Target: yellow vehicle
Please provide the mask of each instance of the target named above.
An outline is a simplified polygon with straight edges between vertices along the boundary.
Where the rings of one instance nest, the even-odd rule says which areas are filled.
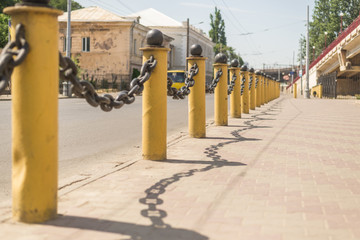
[[[183,70],[169,70],[167,73],[167,77],[171,79],[173,83],[172,86],[178,89],[179,89],[184,86],[185,86],[185,71]]]

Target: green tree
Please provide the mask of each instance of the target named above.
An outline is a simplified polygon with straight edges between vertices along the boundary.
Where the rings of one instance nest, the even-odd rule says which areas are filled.
[[[359,15],[360,5],[360,0],[315,0],[315,7],[312,16],[312,20],[309,25],[309,46],[310,62],[314,58],[316,58],[328,45],[338,37],[341,32],[341,18],[340,14],[343,13],[342,21],[343,25],[342,30],[346,29]],[[306,43],[302,35],[301,39],[302,48],[305,49]],[[315,56],[313,56],[313,52],[315,52]],[[326,44],[324,43],[326,38]],[[315,51],[314,51],[313,47],[315,47]]]
[[[215,6],[215,11],[214,15],[212,14],[210,14],[210,24],[211,28],[209,32],[209,35],[212,41],[213,42],[217,44],[221,44],[225,46],[227,45],[227,42],[225,34],[225,24],[223,19],[222,18],[220,11]],[[218,53],[217,51],[216,55]]]
[[[67,0],[50,0],[50,6],[56,8],[65,12],[67,11]],[[72,10],[75,10],[83,8],[80,4],[75,1],[72,1],[71,6]]]
[[[6,44],[8,41],[8,26],[9,16],[5,14],[3,14],[3,9],[10,6],[14,6],[17,3],[21,1],[19,0],[1,0],[0,5],[1,12],[0,15],[0,48],[3,48]]]
[[[9,6],[13,6],[17,3],[21,1],[19,0],[1,0],[0,5],[1,12],[0,15],[0,48],[4,47],[8,41],[8,24],[9,16],[5,14],[2,13],[4,8]],[[67,0],[50,0],[50,6],[65,11],[67,11]],[[80,4],[75,1],[72,1],[72,10],[83,8]]]
[[[230,62],[232,60],[234,59],[238,59],[241,66],[244,62],[240,55],[236,53],[234,48],[229,46],[227,46],[227,41],[225,31],[225,23],[221,15],[220,10],[215,7],[215,11],[214,14],[210,14],[210,24],[211,28],[209,32],[209,35],[213,43],[214,42],[215,43],[214,50],[215,55],[221,52],[225,54]]]

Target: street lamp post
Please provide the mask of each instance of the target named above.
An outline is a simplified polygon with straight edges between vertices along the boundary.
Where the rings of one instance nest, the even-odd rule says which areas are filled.
[[[326,42],[327,38],[327,34],[329,33],[325,32],[324,31],[325,39],[325,49],[327,46]]]
[[[340,28],[340,33],[342,33],[343,23],[343,15],[344,15],[341,11],[340,15],[341,19]]]
[[[313,46],[313,62],[315,58],[315,46]]]

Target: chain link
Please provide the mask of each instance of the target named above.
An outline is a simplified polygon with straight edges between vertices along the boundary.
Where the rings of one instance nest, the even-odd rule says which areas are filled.
[[[4,48],[0,56],[0,94],[9,86],[10,88],[10,82],[12,73],[15,67],[19,65],[23,62],[27,55],[29,51],[29,46],[25,38],[25,26],[19,23],[16,27],[15,35],[15,39],[7,44]]]
[[[253,76],[250,76],[249,81],[249,91],[251,91],[253,79]]]
[[[232,79],[229,86],[228,87],[228,95],[230,95],[234,89],[235,83],[237,79],[237,77],[235,73],[235,71],[232,77]]]
[[[198,74],[199,69],[196,63],[190,68],[189,74],[190,76],[185,78],[185,86],[181,87],[179,90],[173,87],[171,87],[173,83],[171,79],[169,77],[167,80],[167,95],[173,97],[173,99],[184,99],[185,97],[186,96],[190,94],[190,87],[193,87],[195,83],[193,77]]]
[[[215,88],[216,88],[217,85],[220,80],[220,76],[221,77],[223,73],[221,68],[219,68],[217,72],[215,77],[212,82],[208,87],[208,89],[209,93],[213,93]]]
[[[72,91],[77,97],[84,98],[91,106],[96,107],[100,105],[101,109],[106,112],[110,111],[114,108],[117,109],[121,108],[125,104],[130,104],[134,102],[135,98],[134,94],[140,94],[144,88],[143,84],[150,78],[151,73],[155,67],[157,62],[152,55],[143,65],[141,69],[139,77],[133,79],[130,84],[130,91],[125,90],[121,91],[116,98],[109,94],[104,94],[103,96],[99,96],[96,92],[94,87],[90,82],[83,80],[79,80],[77,77],[77,69],[75,63],[68,57],[63,57],[59,52],[60,62],[60,78],[63,80],[69,81],[73,84]]]
[[[246,79],[244,75],[241,80],[241,96],[242,96],[244,92]]]
[[[256,90],[259,82],[259,77],[256,77],[255,86],[255,88]]]

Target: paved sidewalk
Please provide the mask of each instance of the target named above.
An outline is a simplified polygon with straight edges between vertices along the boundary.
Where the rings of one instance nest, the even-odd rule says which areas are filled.
[[[171,143],[168,149],[168,161],[144,161],[135,156],[125,165],[115,167],[112,172],[100,176],[97,180],[90,182],[66,192],[60,192],[59,201],[59,217],[44,224],[31,225],[11,222],[9,216],[3,216],[4,221],[0,225],[0,239],[52,239],[101,239],[166,240],[181,239],[200,240],[205,239],[228,240],[282,240],[304,239],[325,240],[343,240],[360,239],[360,105],[353,100],[344,100],[294,99],[282,97],[239,119],[229,119],[229,127],[208,126],[206,139],[194,139],[183,137]]]

